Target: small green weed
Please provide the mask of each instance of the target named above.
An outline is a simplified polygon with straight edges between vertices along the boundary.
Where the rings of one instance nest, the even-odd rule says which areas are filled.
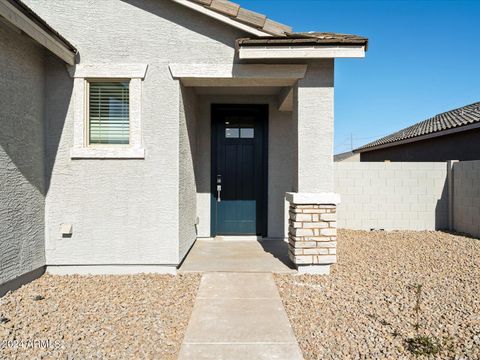
[[[435,338],[427,336],[421,336],[417,335],[416,337],[410,338],[406,340],[407,349],[413,354],[418,356],[425,355],[435,355],[440,352],[442,348],[439,340]]]

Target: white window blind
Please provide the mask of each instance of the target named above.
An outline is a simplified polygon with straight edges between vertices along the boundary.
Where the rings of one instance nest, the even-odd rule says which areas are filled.
[[[130,128],[129,119],[129,81],[121,82],[89,82],[89,115],[88,119],[89,129],[89,144],[129,144],[129,132]]]

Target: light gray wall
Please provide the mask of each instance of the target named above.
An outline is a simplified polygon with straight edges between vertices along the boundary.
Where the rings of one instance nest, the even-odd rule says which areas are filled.
[[[459,232],[467,233],[476,237],[480,237],[480,161],[466,161],[453,164],[454,194],[453,214],[454,222],[454,229]]]
[[[168,67],[168,63],[233,63],[235,54],[234,40],[246,34],[169,1],[147,0],[109,0],[95,1],[73,0],[26,0],[28,5],[80,50],[80,63],[148,63],[148,70],[143,85],[142,115],[143,141],[146,152],[146,160],[70,160],[69,153],[73,140],[73,111],[71,97],[72,80],[49,65],[47,85],[49,96],[47,107],[49,133],[53,134],[48,140],[48,158],[52,173],[46,201],[47,265],[179,264],[179,248],[180,167],[179,162],[180,140],[180,87],[178,81],[172,80]],[[61,238],[58,229],[62,223],[73,224],[73,237]],[[191,216],[186,227],[191,232]],[[181,236],[190,239],[190,234]]]
[[[299,80],[294,88],[293,97],[293,115],[296,126],[295,132],[298,137],[296,144],[297,153],[295,190],[299,192],[311,193],[332,192],[334,187],[333,160],[334,106],[334,59],[323,59],[310,64],[304,78]]]
[[[281,112],[277,110],[276,98],[270,98],[269,105],[269,112],[270,116],[269,120],[268,173],[268,236],[272,238],[284,238],[288,237],[288,216],[289,204],[285,199],[285,193],[294,191],[294,180],[296,176],[296,156],[295,147],[296,139],[294,135],[296,126],[293,119],[291,112]]]
[[[197,136],[196,131],[197,101],[193,88],[185,88],[181,86],[180,113],[180,124],[179,133],[180,139],[179,144],[180,148],[179,153],[179,258],[183,259],[189,249],[193,244],[196,238],[196,229],[195,222],[197,215],[197,211],[196,198],[197,194],[194,163],[197,154],[196,149]]]
[[[341,203],[338,208],[338,227],[343,228],[355,229],[416,230],[448,229],[448,201],[447,168],[446,163],[355,163],[341,162],[335,164],[335,191],[341,195]]]
[[[199,237],[210,237],[210,183],[211,169],[210,165],[211,149],[211,120],[210,111],[212,103],[268,104],[269,108],[268,185],[268,236],[275,238],[284,238],[286,233],[288,209],[285,199],[285,192],[293,191],[293,187],[295,163],[295,153],[292,149],[294,141],[294,125],[291,112],[278,112],[277,98],[273,96],[247,95],[221,96],[221,95],[199,96],[198,101],[199,116],[197,120],[197,159],[196,163],[197,185],[197,202],[199,220]]]
[[[0,195],[0,285],[45,265],[44,246],[44,195],[45,191],[44,156],[44,130],[43,125],[45,76],[44,67],[45,51],[27,37],[9,27],[0,20]]]

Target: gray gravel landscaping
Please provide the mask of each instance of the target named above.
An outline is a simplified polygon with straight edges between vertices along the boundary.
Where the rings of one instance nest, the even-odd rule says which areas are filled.
[[[328,277],[305,275],[300,276],[277,275],[276,280],[286,309],[300,345],[306,359],[407,359],[414,358],[469,359],[480,359],[480,240],[441,232],[369,232],[340,230],[338,240],[339,262]]]
[[[200,275],[192,274],[174,276],[164,275],[108,276],[54,276],[46,275],[0,299],[0,359],[8,358],[27,359],[79,359],[96,358],[133,359],[137,358],[158,359],[176,359],[192,310],[200,279]]]

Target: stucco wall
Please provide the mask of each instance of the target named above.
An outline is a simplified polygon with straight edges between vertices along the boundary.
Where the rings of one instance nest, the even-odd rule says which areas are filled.
[[[44,134],[43,123],[44,101],[44,62],[45,52],[30,39],[8,27],[0,20],[0,196],[0,285],[45,265],[44,246],[44,195],[45,191],[44,172]]]
[[[428,162],[435,161],[462,160],[462,161],[475,160],[480,160],[480,129],[471,130],[444,136],[392,147],[361,153],[361,161],[381,161],[388,160],[398,162],[414,161],[415,162],[424,161]]]
[[[333,191],[334,184],[333,163],[334,106],[334,59],[323,59],[310,64],[304,78],[299,80],[294,88],[293,101],[293,116],[296,127],[295,133],[298,138],[296,144],[297,154],[295,188],[298,192],[314,193],[329,192]]]
[[[454,200],[453,209],[454,227],[456,231],[467,233],[480,238],[480,161],[467,161],[463,162],[454,163],[453,168],[454,190]]]
[[[269,104],[268,169],[268,236],[274,238],[282,238],[286,236],[288,208],[285,201],[285,193],[293,190],[295,154],[292,150],[294,141],[294,125],[291,112],[278,112],[277,98],[273,96],[247,95],[218,96],[210,95],[198,97],[199,116],[197,120],[197,130],[198,136],[196,165],[197,183],[197,199],[198,215],[200,220],[198,229],[200,237],[210,237],[210,183],[211,169],[210,165],[211,149],[211,124],[210,109],[212,103]]]
[[[80,63],[148,63],[148,71],[143,83],[142,119],[145,160],[71,160],[69,154],[73,141],[73,101],[70,101],[72,81],[66,74],[48,67],[47,87],[49,96],[47,111],[49,132],[53,134],[48,140],[48,158],[52,174],[46,202],[47,265],[179,264],[179,211],[180,87],[178,81],[172,80],[168,67],[169,63],[232,63],[235,55],[234,40],[246,34],[169,1],[147,0],[109,0],[95,1],[73,0],[26,0],[27,4],[80,50]],[[61,239],[59,228],[62,223],[73,224],[73,237]]]
[[[196,225],[195,223],[197,215],[196,197],[197,195],[194,163],[196,155],[196,119],[197,111],[196,95],[192,88],[185,88],[181,86],[180,113],[180,123],[179,134],[180,138],[179,145],[180,149],[179,158],[179,256],[182,260],[196,239]]]
[[[339,228],[400,230],[404,229],[417,230],[448,229],[448,201],[447,168],[446,163],[355,163],[341,162],[335,164],[335,191],[341,195],[342,201],[338,208],[338,224]]]

